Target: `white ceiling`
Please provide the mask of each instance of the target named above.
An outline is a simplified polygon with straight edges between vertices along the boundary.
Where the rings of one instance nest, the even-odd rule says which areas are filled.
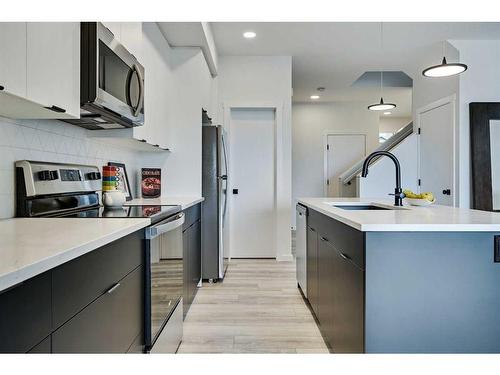
[[[219,55],[292,55],[293,102],[310,101],[309,97],[320,85],[327,89],[321,95],[321,101],[349,101],[356,100],[368,105],[380,97],[378,89],[368,89],[351,87],[352,83],[366,71],[379,70],[398,70],[405,71],[415,57],[427,46],[444,40],[459,39],[500,39],[500,23],[383,23],[383,53],[381,52],[380,23],[323,23],[319,22],[295,23],[234,22],[234,23],[215,22],[211,24]],[[388,101],[398,101],[398,107],[394,115],[403,116],[411,116],[411,88],[386,88],[384,98]],[[243,38],[242,33],[249,30],[255,31],[258,37],[248,40]],[[437,64],[441,57],[436,55]]]

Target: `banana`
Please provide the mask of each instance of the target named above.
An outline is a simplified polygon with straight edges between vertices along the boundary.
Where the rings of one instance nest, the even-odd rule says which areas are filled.
[[[431,192],[426,192],[419,194],[414,193],[410,190],[406,189],[402,191],[404,192],[405,197],[412,199],[425,199],[431,202],[435,200],[433,193]]]

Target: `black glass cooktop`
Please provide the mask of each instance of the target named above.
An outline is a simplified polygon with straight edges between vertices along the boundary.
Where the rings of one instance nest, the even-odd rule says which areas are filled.
[[[119,208],[115,208],[111,209],[100,206],[95,208],[79,211],[61,215],[58,217],[79,218],[150,218],[153,224],[160,221],[181,211],[181,207],[174,205],[142,205],[140,206],[126,206]]]

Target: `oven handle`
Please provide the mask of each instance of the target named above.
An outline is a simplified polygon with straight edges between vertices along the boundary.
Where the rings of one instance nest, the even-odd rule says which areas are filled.
[[[179,214],[168,220],[157,225],[146,228],[146,239],[152,239],[160,235],[173,230],[183,225],[185,221],[185,214],[180,212]]]

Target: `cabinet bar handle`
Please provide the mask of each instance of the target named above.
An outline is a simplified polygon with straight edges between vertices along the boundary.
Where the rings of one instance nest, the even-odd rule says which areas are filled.
[[[51,110],[55,112],[61,113],[65,113],[66,111],[66,110],[60,107],[53,105],[50,107],[44,107],[47,109]]]
[[[115,284],[105,292],[108,294],[110,294],[113,293],[121,284],[119,283],[117,283]]]
[[[347,260],[351,260],[351,258],[347,255],[341,252],[339,252],[340,256],[344,259]]]

